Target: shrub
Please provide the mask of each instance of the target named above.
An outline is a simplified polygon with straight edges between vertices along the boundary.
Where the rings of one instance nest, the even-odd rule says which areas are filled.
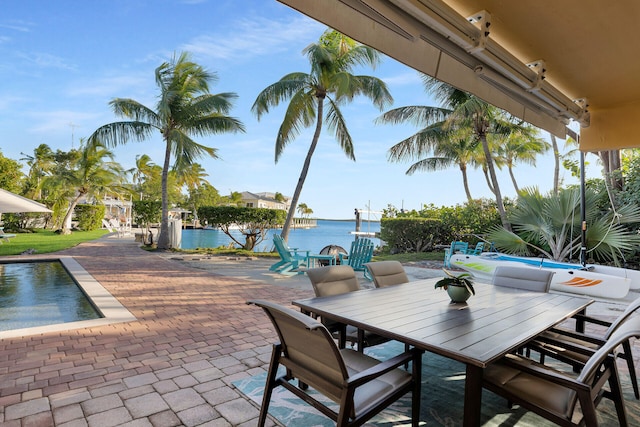
[[[84,231],[90,231],[99,229],[102,224],[102,220],[105,215],[105,205],[98,205],[78,204],[74,210],[74,214],[78,222],[78,228]]]

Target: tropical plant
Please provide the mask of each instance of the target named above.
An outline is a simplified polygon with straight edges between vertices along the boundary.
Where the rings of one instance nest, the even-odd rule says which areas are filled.
[[[475,290],[473,286],[473,277],[470,273],[466,273],[455,274],[445,269],[443,270],[447,277],[445,277],[437,281],[434,286],[435,289],[440,288],[447,290],[449,286],[459,287],[463,287],[467,289],[472,295],[475,295]]]
[[[169,247],[168,217],[169,204],[168,181],[172,155],[175,156],[174,170],[184,170],[198,158],[207,155],[217,159],[216,149],[199,144],[191,137],[230,132],[244,132],[244,126],[240,121],[227,115],[232,106],[232,100],[237,96],[233,93],[209,94],[209,83],[217,81],[217,75],[190,60],[189,54],[182,53],[155,69],[156,83],[160,91],[159,98],[155,111],[132,99],[116,98],[109,102],[116,116],[132,119],[131,120],[111,123],[100,127],[90,136],[90,141],[96,139],[104,141],[111,146],[127,143],[132,138],[139,141],[149,138],[154,131],[159,131],[165,144],[165,153],[162,171],[162,210],[160,235],[158,241],[158,249],[165,249]]]
[[[575,187],[560,190],[557,195],[551,193],[544,197],[536,189],[528,188],[522,190],[516,204],[510,214],[513,232],[500,227],[492,228],[487,237],[498,249],[507,253],[522,255],[541,255],[553,260],[564,261],[578,255],[581,247],[581,204],[580,189]],[[604,211],[598,207],[598,194],[587,188],[585,192],[585,216],[587,253],[597,261],[612,261],[619,265],[625,258],[640,242],[640,236],[623,225],[640,222],[640,208],[636,205],[628,205]]]
[[[79,150],[72,150],[71,155],[67,158],[68,162],[60,163],[53,174],[45,177],[44,187],[56,194],[57,204],[66,207],[65,215],[62,221],[62,234],[71,234],[71,219],[76,205],[84,198],[92,196],[100,200],[100,194],[107,192],[118,194],[122,192],[123,188],[124,171],[120,165],[114,161],[114,154],[110,151],[98,140],[94,139],[93,143],[86,143],[82,139]]]
[[[5,157],[0,151],[0,188],[17,193],[21,193],[21,183],[24,179],[24,175],[21,170],[22,166],[20,163],[12,159]]]
[[[351,74],[357,65],[368,65],[374,68],[380,61],[377,51],[361,44],[333,30],[327,30],[316,43],[310,45],[302,52],[308,57],[311,67],[311,73],[296,72],[285,75],[277,82],[270,85],[260,93],[252,106],[252,110],[259,120],[270,108],[278,105],[286,100],[290,100],[276,138],[275,149],[275,159],[277,163],[285,147],[297,137],[302,129],[312,126],[315,119],[315,130],[291,202],[287,217],[281,233],[283,239],[287,241],[296,208],[322,128],[326,121],[329,132],[333,133],[345,155],[355,161],[353,142],[340,107],[359,95],[367,96],[380,110],[393,101],[384,82],[376,77]]]
[[[498,145],[497,154],[507,168],[516,193],[520,192],[513,170],[516,163],[522,163],[535,166],[537,156],[547,151],[551,147],[549,143],[537,137],[538,131],[531,126],[523,125],[505,137],[498,137],[502,143]]]

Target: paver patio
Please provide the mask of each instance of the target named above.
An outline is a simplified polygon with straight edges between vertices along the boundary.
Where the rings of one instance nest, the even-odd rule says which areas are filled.
[[[100,239],[63,252],[75,259],[139,319],[135,322],[0,340],[0,422],[4,426],[109,426],[120,425],[143,426],[255,426],[259,411],[230,386],[231,381],[262,371],[268,363],[275,334],[261,311],[244,303],[250,298],[263,298],[288,304],[292,299],[311,296],[311,290],[292,289],[223,276],[187,267],[141,249],[134,242],[121,239]]]
[[[261,298],[287,304],[294,299],[312,296],[312,289],[301,289],[222,276],[212,272],[193,268],[139,248],[133,241],[122,239],[100,239],[60,253],[75,257],[82,266],[136,316],[137,321],[90,328],[0,340],[0,423],[4,426],[178,426],[256,426],[258,409],[230,386],[231,382],[266,370],[275,333],[261,310],[245,304],[248,299]],[[640,355],[636,341],[636,358]]]

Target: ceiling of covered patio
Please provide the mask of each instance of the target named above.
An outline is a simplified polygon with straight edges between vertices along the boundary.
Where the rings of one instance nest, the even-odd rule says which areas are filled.
[[[640,58],[636,47],[640,42],[640,33],[636,28],[640,19],[640,2],[636,0],[620,0],[606,4],[599,0],[532,1],[493,0],[278,0],[297,10],[415,69],[473,94],[561,138],[566,138],[567,124],[574,122],[580,123],[580,147],[583,152],[640,146],[636,130],[640,115]]]

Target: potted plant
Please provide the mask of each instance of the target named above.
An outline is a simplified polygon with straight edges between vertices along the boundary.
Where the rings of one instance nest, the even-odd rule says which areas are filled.
[[[445,269],[443,269],[447,277],[441,279],[435,283],[435,288],[442,288],[447,291],[453,303],[465,302],[471,295],[475,295],[475,291],[473,286],[472,275],[466,272],[457,275]]]

